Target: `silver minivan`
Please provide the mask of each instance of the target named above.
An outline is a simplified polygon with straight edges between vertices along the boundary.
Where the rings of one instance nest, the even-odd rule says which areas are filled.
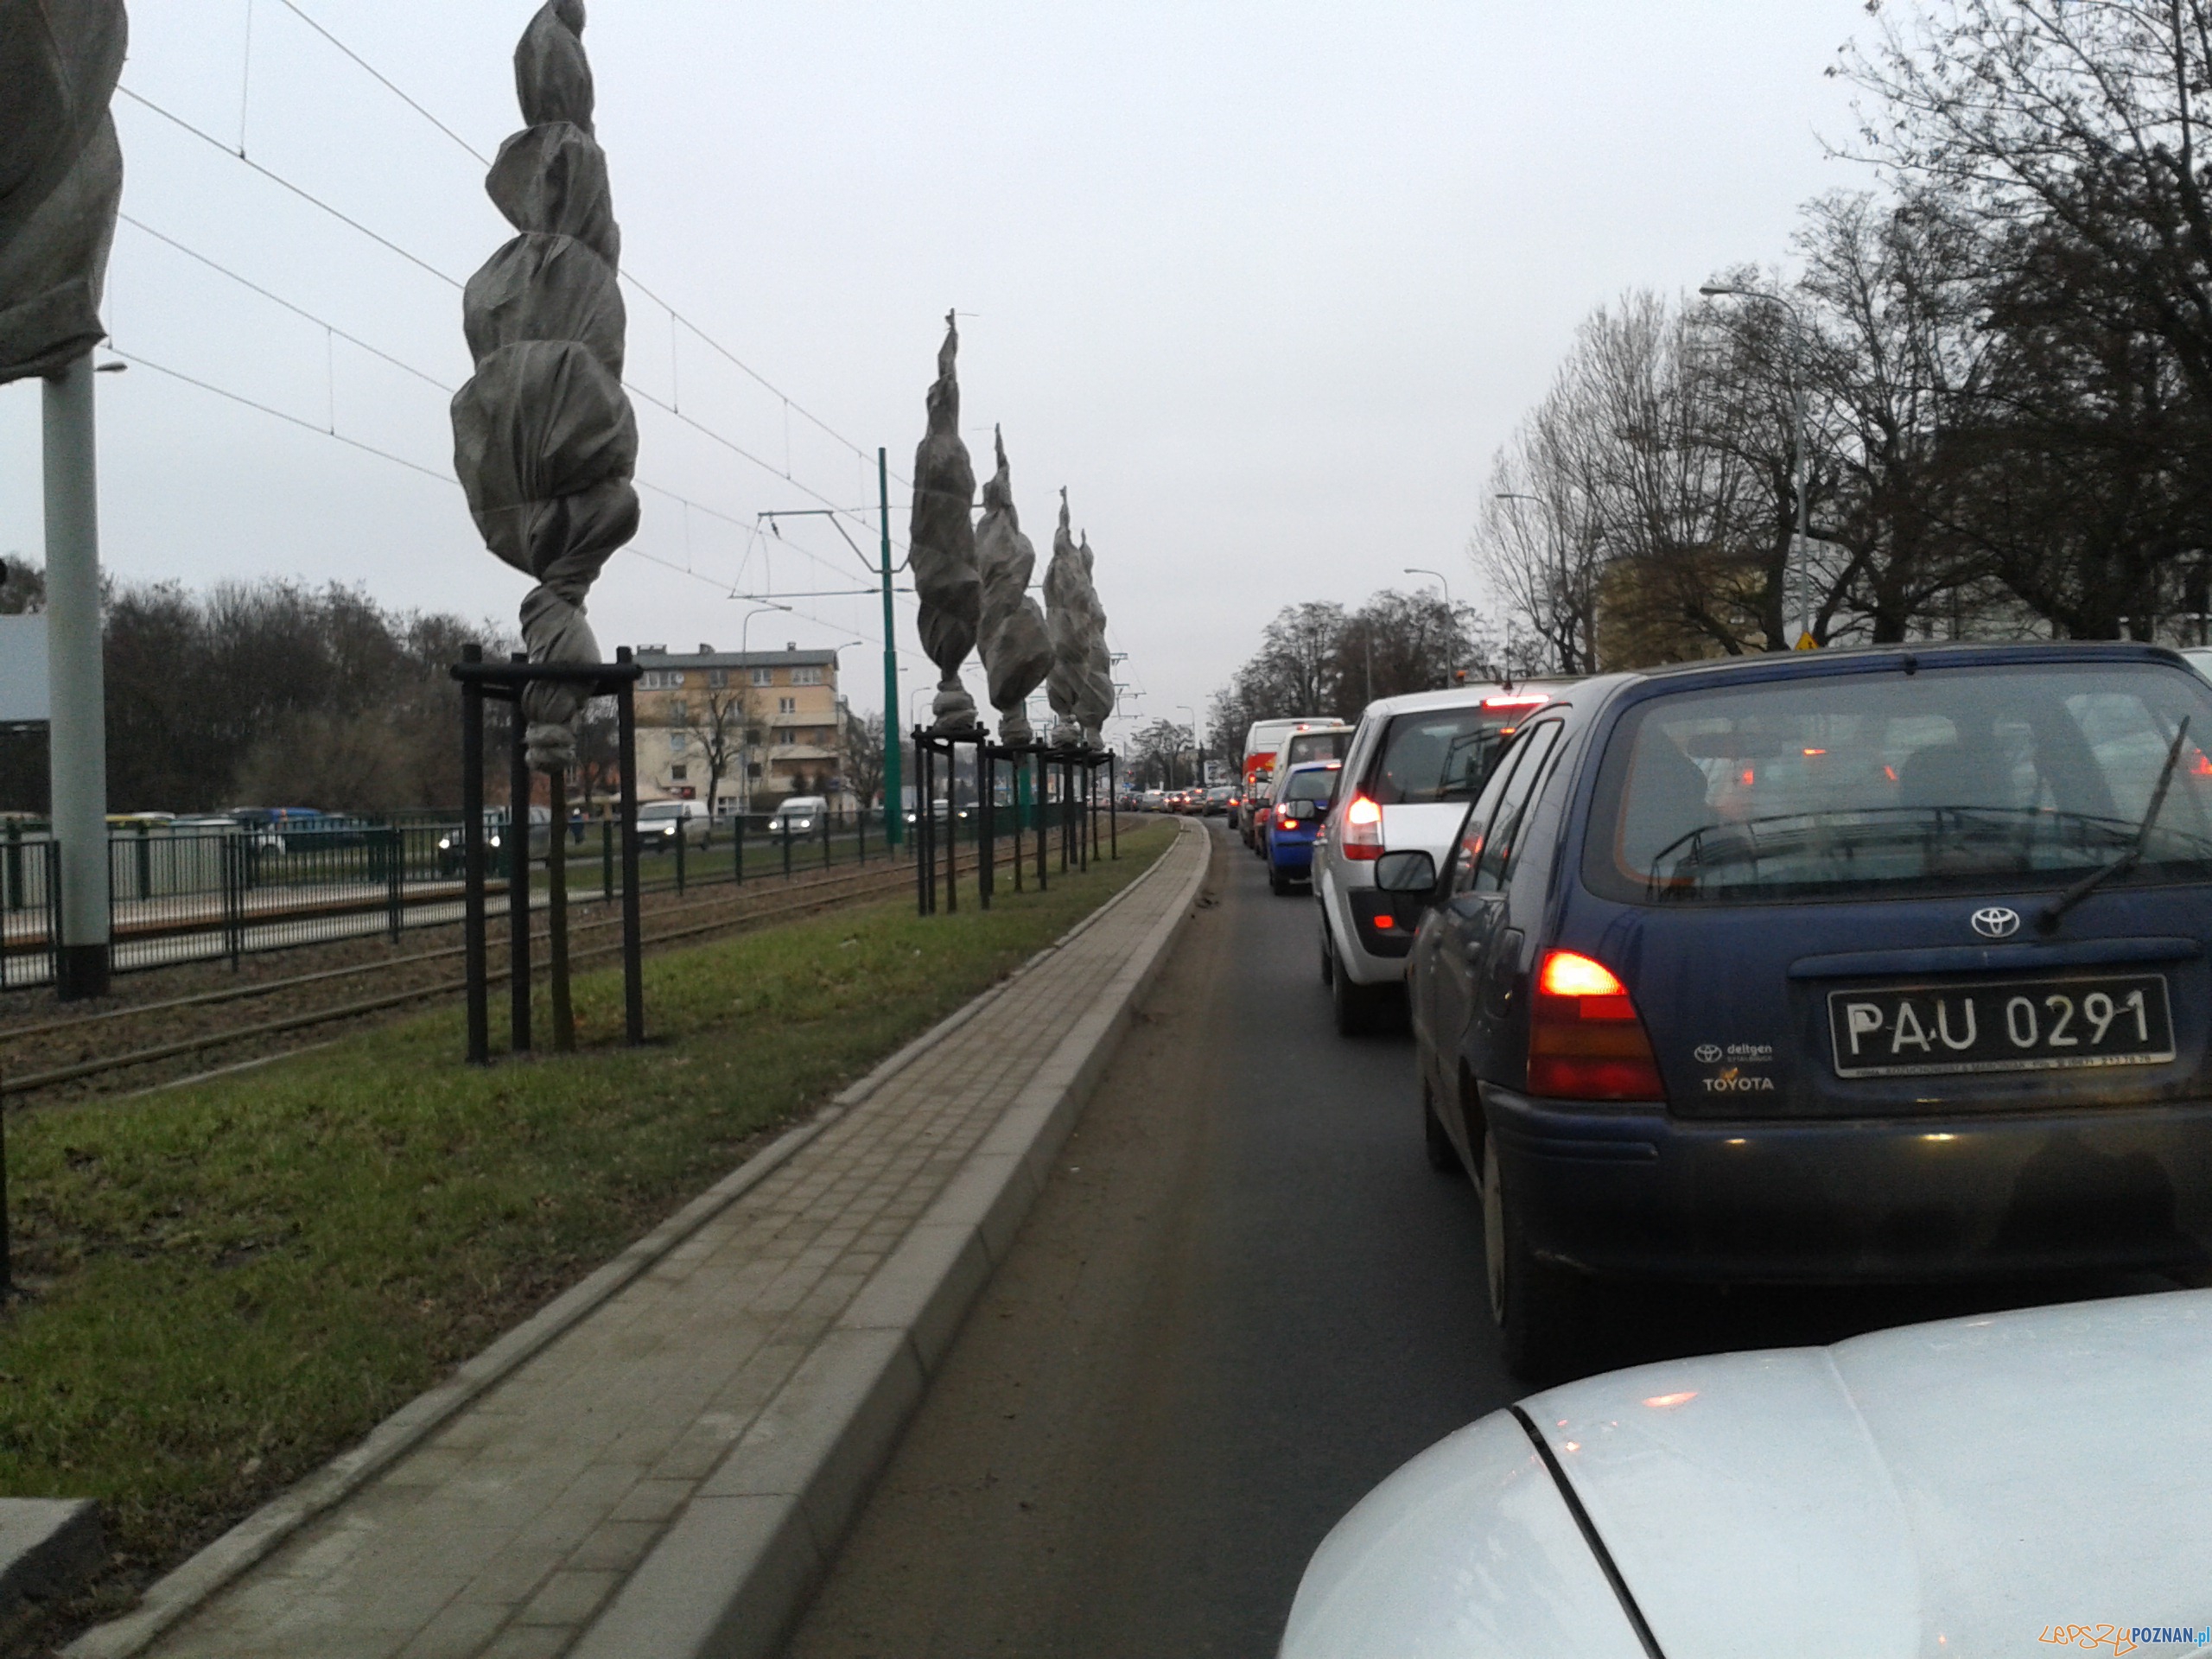
[[[1566,681],[1492,683],[1380,699],[1365,709],[1351,741],[1335,798],[1314,855],[1313,882],[1320,923],[1320,968],[1332,993],[1338,1030],[1349,1036],[1372,1030],[1402,996],[1408,957],[1420,919],[1418,910],[1374,887],[1373,865],[1384,851],[1425,849],[1440,868],[1472,800],[1525,720],[1543,706]]]

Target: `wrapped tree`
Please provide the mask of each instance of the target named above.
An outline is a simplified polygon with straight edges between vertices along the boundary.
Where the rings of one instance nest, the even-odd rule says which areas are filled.
[[[593,133],[593,77],[580,39],[586,23],[583,0],[547,0],[524,31],[514,57],[518,97],[526,126],[503,143],[486,179],[487,193],[518,232],[468,282],[463,302],[464,327],[477,368],[452,403],[456,471],[488,550],[537,582],[521,603],[521,628],[531,662],[582,664],[601,659],[585,614],[585,597],[608,557],[635,534],[640,510],[632,481],[639,444],[634,415],[621,384],[626,316],[616,278],[620,246],[604,155]],[[550,772],[575,760],[574,721],[588,694],[580,687],[539,683],[528,688],[524,702],[530,764]]]
[[[1103,747],[1103,726],[1113,711],[1116,702],[1111,656],[1106,636],[1106,614],[1095,587],[1094,556],[1084,532],[1077,550],[1084,590],[1088,599],[1084,663],[1076,708],[1084,745],[1095,750]]]
[[[1002,437],[995,428],[995,473],[983,489],[983,515],[976,527],[976,542],[982,589],[979,645],[986,671],[990,701],[999,714],[1001,741],[1023,745],[1033,740],[1024,707],[1027,698],[1046,679],[1053,659],[1043,613],[1027,590],[1036,563],[1033,544],[1021,531],[1011,491],[1009,469]]]
[[[1083,725],[1079,708],[1089,669],[1090,612],[1097,603],[1090,582],[1088,553],[1079,549],[1071,533],[1066,490],[1063,488],[1052,553],[1044,585],[1052,664],[1047,684],[1048,699],[1057,718],[1052,740],[1056,747],[1074,747],[1083,741]]]
[[[918,626],[925,652],[939,670],[940,680],[932,707],[936,732],[972,731],[980,725],[975,703],[961,681],[959,671],[977,641],[982,594],[977,569],[976,531],[970,517],[976,483],[969,453],[959,434],[959,392],[956,365],[958,339],[954,313],[947,312],[947,332],[938,355],[937,377],[926,396],[927,429],[916,455],[909,545],[918,604]]]
[[[54,372],[86,353],[105,333],[98,316],[122,182],[122,157],[109,105],[124,56],[128,25],[121,0],[0,0],[0,384]]]

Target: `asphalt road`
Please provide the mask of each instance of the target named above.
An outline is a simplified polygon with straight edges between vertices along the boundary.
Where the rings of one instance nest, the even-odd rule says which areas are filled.
[[[1004,1266],[977,1306],[790,1651],[790,1659],[1091,1658],[1271,1655],[1303,1567],[1330,1525],[1391,1469],[1454,1428],[1529,1391],[1503,1373],[1482,1299],[1481,1225],[1472,1186],[1425,1166],[1408,1038],[1338,1039],[1319,979],[1312,900],[1270,895],[1261,868],[1216,822],[1208,892]],[[2038,1285],[1967,1292],[1626,1293],[1610,1298],[1591,1370],[1688,1352],[1837,1338],[1858,1330],[2025,1300],[2130,1287]]]

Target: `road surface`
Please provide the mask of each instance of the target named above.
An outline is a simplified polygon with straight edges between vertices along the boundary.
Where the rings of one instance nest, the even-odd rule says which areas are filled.
[[[1479,1212],[1471,1184],[1425,1166],[1408,1038],[1338,1039],[1330,1027],[1310,898],[1271,896],[1262,868],[1217,822],[1208,892],[1003,1267],[983,1295],[789,1651],[790,1659],[1120,1659],[1273,1654],[1303,1566],[1331,1524],[1396,1465],[1452,1429],[1528,1392],[1504,1374],[1484,1307]],[[1592,1369],[1694,1351],[1838,1338],[1856,1330],[2112,1286],[1955,1292],[1642,1294],[1609,1298],[1610,1339]]]

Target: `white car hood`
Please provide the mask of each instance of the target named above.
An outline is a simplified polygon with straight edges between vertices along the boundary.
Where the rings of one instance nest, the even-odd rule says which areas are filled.
[[[1531,1397],[1522,1408],[1543,1435],[1665,1658],[1898,1659],[2030,1652],[2060,1642],[2108,1652],[2179,1653],[2212,1624],[2212,1291],[2191,1291],[1996,1314],[1877,1333],[1835,1345],[1672,1361],[1595,1377]],[[1341,1527],[1421,1531],[1413,1508],[1392,1492],[1417,1470],[1426,1511],[1458,1530],[1479,1522],[1465,1496],[1494,1486],[1497,1471],[1464,1435],[1440,1444],[1376,1491]],[[1421,1632],[1511,1589],[1439,1572],[1367,1604],[1377,1629],[1368,1645],[1297,1647],[1299,1655],[1389,1653],[1394,1626]],[[1375,1563],[1340,1560],[1320,1600],[1360,1599],[1359,1582],[1379,1585]],[[1549,1653],[1550,1647],[1471,1642],[1450,1650],[1416,1643],[1395,1650],[1494,1656]],[[2186,1630],[2187,1644],[2153,1645],[2143,1637]],[[1332,1534],[1307,1575],[1321,1574],[1338,1541]],[[1460,1535],[1448,1547],[1472,1554],[1477,1541]],[[1434,1494],[1460,1491],[1458,1512]]]

